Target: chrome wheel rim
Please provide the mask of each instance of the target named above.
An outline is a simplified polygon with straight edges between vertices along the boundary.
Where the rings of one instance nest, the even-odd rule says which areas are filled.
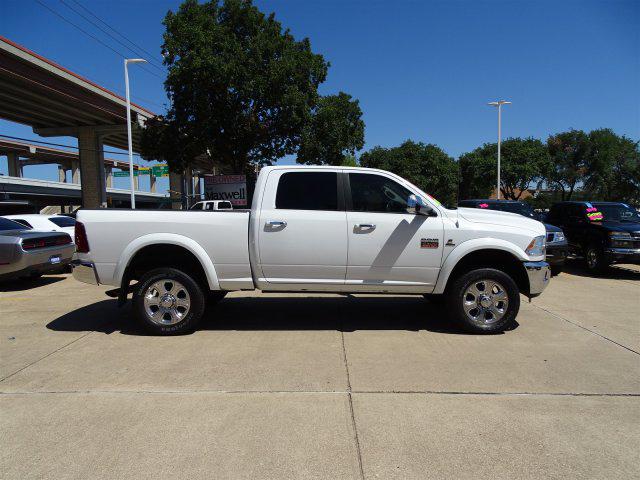
[[[586,258],[588,267],[591,268],[595,268],[597,264],[597,252],[593,249],[589,249],[591,250],[588,250]]]
[[[464,312],[471,321],[481,326],[493,324],[503,318],[507,311],[509,303],[508,295],[503,286],[495,280],[483,279],[471,283],[466,289],[462,299]]]
[[[145,312],[149,320],[155,324],[164,326],[177,324],[184,319],[189,312],[191,303],[189,294],[186,288],[179,282],[173,279],[162,279],[150,285],[144,293],[144,304]]]

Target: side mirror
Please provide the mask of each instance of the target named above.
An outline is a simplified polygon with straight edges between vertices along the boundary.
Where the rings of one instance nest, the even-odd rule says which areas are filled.
[[[431,209],[421,197],[420,197],[413,194],[409,196],[407,203],[407,213],[416,215],[431,216],[435,216],[435,212]]]

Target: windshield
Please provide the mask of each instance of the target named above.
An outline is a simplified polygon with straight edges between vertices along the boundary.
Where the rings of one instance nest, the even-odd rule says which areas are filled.
[[[640,216],[636,210],[625,204],[610,204],[592,203],[602,214],[604,220],[623,222],[640,222]]]
[[[498,203],[498,208],[503,211],[514,213],[529,217],[535,217],[535,213],[532,207],[525,203],[516,203],[506,202],[504,203]]]
[[[0,231],[19,230],[26,230],[30,228],[24,226],[17,222],[4,218],[0,218]]]

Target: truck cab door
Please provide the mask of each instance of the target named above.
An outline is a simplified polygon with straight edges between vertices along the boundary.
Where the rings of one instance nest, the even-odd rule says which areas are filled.
[[[342,178],[336,171],[306,169],[299,171],[288,169],[271,171],[267,179],[259,215],[257,238],[258,242],[259,262],[262,273],[259,283],[265,282],[269,285],[258,285],[262,289],[285,289],[289,286],[319,290],[340,290],[344,284],[347,254],[346,214],[344,210]]]
[[[409,198],[414,194],[391,177],[378,173],[359,173],[351,172],[346,174],[345,202],[347,210],[348,258],[345,288],[366,291],[397,291],[423,293],[430,293],[435,286],[441,265],[443,249],[443,220],[436,211],[432,217],[409,212]]]

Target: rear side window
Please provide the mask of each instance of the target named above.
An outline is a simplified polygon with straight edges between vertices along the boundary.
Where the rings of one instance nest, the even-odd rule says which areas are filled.
[[[4,218],[0,217],[0,231],[19,230],[23,230],[26,228],[30,229],[32,227],[28,227],[22,223],[17,220],[11,220]]]
[[[221,209],[231,209],[233,208],[231,202],[226,201],[222,201],[218,204],[218,208]]]
[[[337,172],[289,172],[281,175],[278,185],[276,196],[276,209],[315,210],[333,211],[338,210]]]
[[[351,194],[352,211],[391,213],[407,213],[408,204],[411,193],[408,189],[391,179],[380,175],[371,174],[349,173],[349,179]]]
[[[33,228],[31,224],[25,220],[23,219],[15,219],[14,217],[13,221],[20,224],[21,225],[28,228],[28,229],[32,229]]]
[[[213,211],[214,209],[214,204],[211,202],[204,204],[204,209],[208,211]]]
[[[76,220],[70,217],[61,216],[59,217],[53,217],[49,218],[49,220],[59,227],[74,227],[76,222]]]

